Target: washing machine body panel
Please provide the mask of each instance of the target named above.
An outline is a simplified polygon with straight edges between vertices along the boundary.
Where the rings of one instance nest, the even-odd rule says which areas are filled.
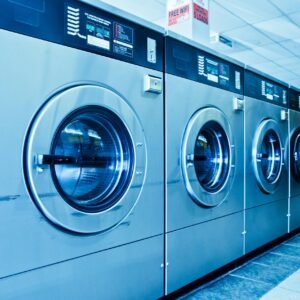
[[[1,223],[0,237],[4,241],[0,253],[2,263],[0,278],[66,260],[156,236],[163,235],[164,226],[163,177],[163,98],[162,94],[144,92],[144,76],[149,75],[162,78],[162,72],[115,59],[83,51],[0,29],[0,36],[3,43],[0,60],[1,64],[0,79],[4,84],[1,90],[1,122],[4,126],[3,134],[1,156],[6,158],[1,161],[0,215]],[[134,124],[139,127],[135,130],[142,132],[143,138],[139,140],[132,139],[135,143],[134,148],[142,147],[145,155],[143,164],[134,166],[135,177],[140,175],[142,179],[138,185],[130,184],[129,190],[139,196],[135,199],[130,199],[132,206],[127,215],[120,219],[115,226],[97,234],[88,235],[67,231],[53,223],[33,198],[32,190],[24,178],[27,171],[25,162],[27,138],[36,118],[43,112],[43,107],[53,101],[63,93],[74,88],[79,89],[76,100],[70,98],[78,107],[93,103],[97,106],[97,99],[81,101],[80,86],[91,87],[103,90],[103,94],[115,95],[105,101],[99,97],[99,105],[104,105],[109,109],[110,105],[109,101],[119,99],[120,103],[119,107],[113,110],[134,131]],[[57,113],[48,115],[48,127],[53,131]],[[113,215],[124,208],[121,201],[121,205],[112,207],[107,213]],[[51,144],[52,137],[40,134],[38,140]],[[153,252],[163,251],[163,243],[153,243]],[[53,195],[45,193],[43,197],[45,202],[52,200]],[[73,213],[68,216],[73,219],[80,218],[80,214]],[[157,50],[162,39],[162,35],[157,42]],[[126,107],[124,115],[122,117],[122,107]],[[130,110],[134,118],[125,113]],[[49,175],[49,184],[53,181]],[[57,201],[65,201],[57,197]],[[62,106],[67,107],[66,101]],[[99,227],[102,221],[100,216]],[[130,259],[127,263],[129,268]]]
[[[286,86],[282,85],[260,75],[249,71],[245,71],[245,181],[245,253],[250,252],[286,234],[288,229],[288,173],[289,167],[288,126],[287,101],[287,90]],[[250,97],[248,93],[257,93],[257,98]],[[276,219],[276,226],[271,222]],[[273,104],[276,100],[277,104]]]
[[[299,111],[289,110],[290,133],[290,142],[293,144],[290,144],[290,156],[295,155],[296,149],[297,151],[297,146],[298,145],[294,144],[298,142],[297,137],[300,132],[300,113]],[[297,177],[298,174],[295,174],[295,171],[291,170],[296,166],[291,165],[295,163],[295,158],[294,160],[291,156],[290,164],[290,168],[291,172],[290,177],[290,190],[289,195],[290,197],[299,196],[300,194],[300,183]]]
[[[159,250],[163,242],[163,235],[138,242],[125,245],[101,252],[85,256],[72,260],[56,264],[8,277],[0,280],[0,297],[3,299],[56,299],[60,300],[67,299],[133,299],[157,299],[162,296],[164,269],[160,267],[160,263],[163,258],[163,252]],[[130,267],[128,267],[128,261],[130,261]]]
[[[166,126],[166,275],[166,293],[168,294],[217,269],[243,255],[243,195],[244,191],[243,168],[244,157],[243,148],[244,121],[242,87],[235,92],[234,79],[236,75],[242,80],[243,76],[241,68],[205,52],[200,46],[188,41],[175,39],[171,36],[166,42],[166,50],[167,60],[165,80]],[[226,88],[220,88],[216,82],[217,78],[212,73],[212,80],[216,80],[211,85],[206,76],[210,64],[218,67],[214,71],[224,64],[228,67],[230,82]],[[205,165],[209,161],[223,163],[224,168],[216,176],[217,180],[202,180],[204,174],[215,167]],[[233,109],[237,101],[241,106],[237,109]],[[217,148],[221,149],[218,154],[214,152]],[[224,169],[227,176],[221,177]],[[213,142],[218,139],[218,143]]]
[[[287,143],[288,121],[281,121],[281,112],[283,108],[253,98],[245,97],[245,131],[246,135],[245,140],[246,150],[245,148],[246,176],[246,208],[250,208],[286,198],[288,191],[288,161],[287,157],[288,153]],[[263,192],[261,188],[254,170],[255,169],[253,160],[253,156],[256,151],[254,140],[255,135],[259,135],[259,126],[267,119],[274,121],[274,129],[276,131],[281,142],[281,149],[283,149],[284,158],[282,162],[281,172],[276,189],[276,192],[270,193]],[[262,129],[260,135],[265,133],[264,129]]]
[[[290,217],[289,224],[289,231],[294,231],[300,227],[299,213],[300,215],[300,183],[298,173],[299,168],[298,161],[299,142],[300,126],[300,116],[299,99],[300,92],[296,89],[290,89],[289,118],[289,128],[290,156],[289,189],[289,213]]]
[[[243,212],[238,212],[227,216],[219,218],[189,227],[181,229],[177,231],[167,233],[166,238],[168,250],[167,285],[167,294],[171,293],[235,260],[243,255],[243,236],[241,232],[243,226],[244,216]]]
[[[235,112],[232,107],[233,98],[237,96],[232,93],[218,89],[172,75],[166,74],[166,103],[167,157],[167,231],[172,231],[181,228],[193,225],[243,210],[243,125],[243,112]],[[211,208],[202,206],[193,201],[187,190],[182,168],[182,147],[187,125],[194,114],[198,111],[204,110],[206,108],[213,108],[221,112],[226,116],[226,120],[230,126],[230,134],[232,138],[230,142],[235,160],[231,167],[229,176],[232,181],[231,184],[224,187],[224,202],[220,205]],[[212,111],[211,115],[214,119],[214,111]]]

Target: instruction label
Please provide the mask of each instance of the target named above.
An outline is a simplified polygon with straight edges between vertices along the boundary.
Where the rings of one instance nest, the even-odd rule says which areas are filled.
[[[133,42],[134,38],[133,29],[127,26],[115,22],[114,25],[113,51],[117,54],[129,57],[133,57]]]

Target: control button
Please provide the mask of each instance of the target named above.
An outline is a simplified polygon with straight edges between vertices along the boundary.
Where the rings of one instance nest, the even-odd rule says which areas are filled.
[[[145,75],[144,80],[144,90],[145,92],[158,93],[158,94],[162,93],[162,78],[156,77],[149,75]]]
[[[288,119],[288,111],[284,110],[281,110],[281,112],[280,116],[282,121],[287,121]]]
[[[234,97],[233,100],[233,110],[236,111],[243,111],[244,107],[244,103],[243,99],[236,97]]]

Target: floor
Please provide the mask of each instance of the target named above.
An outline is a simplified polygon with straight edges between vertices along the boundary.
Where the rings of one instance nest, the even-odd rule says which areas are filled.
[[[212,300],[235,299],[242,300],[244,299],[283,300],[300,300],[300,233],[290,239],[266,252],[220,278],[196,290],[181,298],[185,300]]]

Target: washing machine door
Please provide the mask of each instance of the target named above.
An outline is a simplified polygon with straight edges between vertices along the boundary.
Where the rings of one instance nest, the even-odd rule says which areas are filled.
[[[268,193],[273,193],[276,189],[278,185],[282,169],[283,157],[283,153],[282,144],[279,133],[280,131],[277,122],[271,119],[262,121],[257,130],[254,138],[253,151],[253,158],[255,175],[259,186],[263,192]]]
[[[300,128],[297,128],[292,135],[290,144],[291,146],[291,150],[290,148],[291,154],[290,152],[291,164],[291,171],[292,175],[296,181],[300,183]]]
[[[27,137],[24,157],[25,175],[29,191],[33,199],[44,215],[51,221],[62,228],[79,233],[93,233],[106,231],[120,223],[129,213],[137,201],[142,189],[146,168],[146,155],[144,135],[142,127],[135,113],[123,98],[107,88],[89,85],[74,87],[63,91],[52,97],[34,118]]]
[[[183,176],[187,191],[191,197],[197,204],[207,207],[213,207],[221,204],[225,199],[231,187],[234,173],[234,150],[233,139],[229,123],[224,113],[215,108],[209,107],[196,112],[190,120],[185,131],[182,147],[182,168]]]

